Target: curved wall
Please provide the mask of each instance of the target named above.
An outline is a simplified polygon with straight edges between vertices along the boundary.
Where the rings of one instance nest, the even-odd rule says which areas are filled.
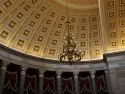
[[[94,71],[98,70],[107,69],[107,66],[105,62],[103,61],[105,60],[98,60],[86,61],[82,61],[72,65],[73,66],[71,66],[67,64],[63,64],[56,60],[43,59],[41,58],[35,57],[21,53],[22,52],[18,52],[12,49],[2,45],[0,45],[0,59],[5,60],[5,61],[13,63],[19,65],[32,68],[45,70],[64,71],[69,71],[67,72],[72,71],[70,72],[78,71],[76,72],[85,71]]]
[[[125,69],[125,51],[121,51],[117,52],[109,53],[104,54],[103,59],[104,60],[100,60],[86,61],[78,62],[77,64],[73,64],[72,66],[65,64],[61,64],[59,61],[53,60],[44,59],[27,55],[16,51],[7,47],[3,45],[0,45],[0,59],[4,62],[12,63],[18,65],[22,66],[20,67],[31,68],[37,69],[41,71],[42,71],[42,73],[46,71],[56,71],[57,73],[68,72],[73,72],[74,74],[76,73],[78,74],[80,72],[91,72],[93,73],[100,70],[105,70],[105,73],[109,72],[109,83],[111,79],[111,83],[107,84],[110,85],[109,90],[113,90],[114,93],[115,94],[119,94],[125,92],[125,90],[123,86],[125,86],[125,75],[124,77]],[[3,64],[1,67],[1,69],[5,69],[6,64]],[[113,94],[113,93],[109,93],[109,94]],[[43,77],[43,75],[40,76]]]
[[[58,87],[58,73],[57,75],[55,71],[48,71],[44,72],[43,76],[43,83],[40,82],[40,79],[38,70],[30,68],[26,70],[25,78],[24,83],[24,87],[23,94],[58,94],[60,93],[57,93]],[[60,78],[61,86],[60,84],[61,89],[60,94],[90,94],[94,94],[93,84],[92,82],[92,78],[89,72],[81,72],[78,74],[78,78],[77,80],[79,84],[78,85],[78,90],[76,93],[76,75],[73,74],[73,72],[63,72],[60,76],[62,77]],[[23,80],[21,78],[22,75],[20,75],[21,71],[20,68],[21,67],[14,64],[11,64],[7,66],[5,75],[3,89],[3,93],[1,94],[18,94],[20,89],[19,84],[20,86],[20,82],[23,83]],[[97,88],[98,94],[109,94],[109,93],[106,80],[105,72],[103,71],[97,71],[95,75],[96,75],[95,80],[96,81],[95,86],[97,86]],[[39,84],[42,84],[43,86],[43,92],[41,93],[39,93]],[[80,93],[77,93],[78,92]]]

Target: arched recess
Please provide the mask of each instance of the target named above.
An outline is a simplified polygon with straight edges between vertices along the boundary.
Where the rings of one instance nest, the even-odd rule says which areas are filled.
[[[38,94],[38,70],[29,68],[26,72],[25,80],[24,93],[25,94]]]
[[[19,86],[20,70],[20,67],[16,65],[12,64],[11,64],[7,67],[5,76],[4,85],[3,94],[18,94]]]
[[[42,94],[56,94],[56,72],[50,71],[46,71],[44,74],[44,82],[43,89],[44,93]]]
[[[101,71],[97,71],[96,73],[96,77],[95,75],[96,79],[96,83],[97,89],[98,94],[109,94],[108,91],[108,89],[105,76],[105,72],[103,70]]]
[[[61,81],[62,89],[62,94],[74,94],[74,84],[73,73],[71,72],[66,72],[62,73],[62,79],[61,77],[62,83]]]
[[[90,74],[89,72],[80,72],[79,75],[79,90],[80,94],[93,94],[92,84]]]

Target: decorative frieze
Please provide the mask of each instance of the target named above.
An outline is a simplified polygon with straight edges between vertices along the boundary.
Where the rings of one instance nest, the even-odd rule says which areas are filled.
[[[52,64],[59,64],[68,65],[68,63],[62,63],[58,60],[54,60],[48,59],[37,57],[23,53],[20,52],[5,46],[1,44],[0,45],[0,50],[4,51],[13,55],[15,55],[23,58],[28,59],[35,61],[38,61],[42,63],[42,62]],[[73,62],[72,65],[76,65],[89,64],[93,64],[100,63],[104,62],[103,59],[100,59],[98,60],[84,61],[77,62]]]

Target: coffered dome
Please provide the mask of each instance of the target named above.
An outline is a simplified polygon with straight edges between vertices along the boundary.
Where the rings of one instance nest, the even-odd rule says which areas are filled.
[[[66,0],[1,0],[0,7],[0,42],[8,47],[24,53],[43,58],[46,58],[57,59],[60,47],[62,43],[63,39],[63,38],[67,32],[66,29],[65,25],[66,19],[66,9],[65,11]],[[70,26],[70,33],[74,34],[75,40],[79,45],[79,49],[83,52],[84,56],[83,60],[94,59],[99,59],[103,57],[103,53],[107,51],[108,53],[108,50],[103,50],[110,46],[104,45],[104,32],[102,31],[99,11],[98,0],[67,0],[68,11],[69,15],[69,19],[71,23]]]

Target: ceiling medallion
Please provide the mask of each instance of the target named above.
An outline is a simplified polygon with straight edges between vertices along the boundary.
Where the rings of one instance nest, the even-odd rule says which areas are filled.
[[[79,50],[78,49],[78,45],[74,40],[73,34],[69,33],[69,28],[70,22],[68,20],[67,3],[66,1],[66,8],[67,16],[67,20],[66,24],[67,30],[68,31],[65,37],[64,36],[64,41],[62,46],[61,47],[60,51],[58,55],[58,60],[59,58],[60,62],[65,63],[70,63],[68,64],[72,65],[72,63],[80,61],[83,57],[83,55],[81,51]]]

